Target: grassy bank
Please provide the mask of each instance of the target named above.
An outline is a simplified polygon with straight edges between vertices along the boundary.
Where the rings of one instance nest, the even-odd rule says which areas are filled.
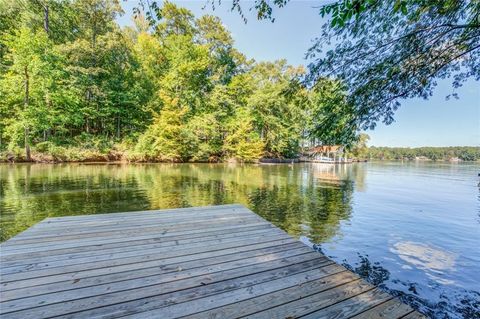
[[[79,162],[149,162],[153,163],[158,162],[207,162],[211,163],[220,162],[256,162],[259,160],[255,158],[250,159],[213,156],[203,159],[193,159],[185,161],[174,158],[167,158],[162,156],[154,157],[136,150],[132,142],[125,142],[117,143],[113,142],[85,143],[74,145],[59,145],[49,142],[41,142],[31,148],[31,160],[27,160],[26,152],[24,148],[17,147],[0,151],[0,162],[7,163],[25,163],[29,162],[36,163],[56,163]]]
[[[47,163],[78,162],[98,162],[121,161],[127,161],[127,155],[125,151],[115,148],[104,149],[96,148],[89,148],[70,146],[66,147],[62,146],[49,145],[49,147],[35,147],[31,149],[31,161],[27,160],[26,154],[24,149],[17,148],[12,150],[7,150],[0,152],[0,162],[24,162]]]

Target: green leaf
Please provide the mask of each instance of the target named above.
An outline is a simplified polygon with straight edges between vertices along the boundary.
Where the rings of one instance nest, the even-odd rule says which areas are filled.
[[[393,11],[394,13],[398,12],[402,4],[402,1],[401,0],[397,0],[394,4]]]
[[[338,19],[336,16],[335,18],[333,18],[330,25],[331,27],[335,27],[337,23]]]

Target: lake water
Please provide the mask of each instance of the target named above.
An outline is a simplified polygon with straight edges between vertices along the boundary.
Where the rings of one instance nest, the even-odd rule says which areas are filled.
[[[4,241],[47,217],[234,203],[241,203],[289,233],[314,246],[336,261],[345,265],[374,283],[397,295],[421,311],[435,318],[480,318],[480,219],[479,164],[417,163],[388,162],[384,163],[363,163],[335,166],[322,164],[264,165],[190,164],[99,165],[89,164],[41,165],[0,164],[0,194],[1,240]]]

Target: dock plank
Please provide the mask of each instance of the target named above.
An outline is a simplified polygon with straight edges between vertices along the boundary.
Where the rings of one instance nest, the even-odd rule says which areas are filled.
[[[304,298],[352,281],[359,280],[358,277],[347,271],[340,271],[340,272],[332,274],[304,283],[297,283],[295,286],[264,294],[255,298],[251,298],[238,302],[232,303],[222,307],[218,307],[210,310],[196,313],[185,317],[185,319],[204,318],[219,319],[223,318],[242,317],[250,315]],[[273,315],[280,315],[278,307]],[[289,308],[288,312],[290,316],[292,313]]]
[[[184,262],[196,259],[210,258],[227,254],[235,254],[241,252],[273,246],[295,243],[295,239],[286,238],[281,240],[275,240],[270,242],[258,243],[251,245],[242,245],[219,250],[200,252],[193,252],[189,255],[185,255],[168,258],[162,258],[162,256],[148,261],[142,260],[132,263],[117,265],[105,268],[99,268],[70,272],[47,276],[17,279],[13,281],[4,281],[3,275],[1,285],[2,289],[16,289],[29,286],[46,284],[55,282],[71,280],[76,281],[85,278],[97,276],[103,276],[109,274],[142,269],[152,267],[161,267],[175,263]],[[29,272],[23,273],[27,276]]]
[[[76,253],[97,251],[111,248],[133,246],[139,244],[157,242],[167,242],[176,241],[182,239],[197,239],[212,236],[218,238],[254,229],[272,229],[272,226],[264,223],[258,223],[260,224],[241,226],[215,227],[209,228],[209,231],[203,231],[163,234],[144,235],[118,239],[99,240],[81,246],[75,245],[71,245],[67,247],[61,247],[51,248],[44,251],[19,252],[10,254],[0,253],[0,261],[4,262],[11,261],[22,261],[31,258],[37,259],[52,256],[66,255],[69,256]]]
[[[378,289],[370,289],[366,288],[366,291],[352,297],[320,310],[315,311],[303,317],[305,319],[326,319],[349,318],[378,305],[393,298],[392,296]],[[389,318],[395,318],[394,316]]]
[[[41,285],[28,286],[23,288],[18,288],[14,286],[9,290],[2,291],[6,300],[55,292],[68,290],[72,289],[72,285],[77,289],[85,287],[93,286],[144,277],[159,275],[167,275],[173,273],[179,278],[195,274],[200,275],[202,271],[201,267],[206,267],[206,272],[209,273],[210,269],[214,270],[230,264],[238,265],[242,265],[241,260],[257,257],[268,258],[272,254],[280,254],[286,251],[299,249],[297,243],[283,244],[260,249],[255,249],[233,254],[229,253],[209,258],[197,259],[170,263],[159,267],[150,267],[108,274],[101,276],[86,277],[86,278],[55,282]]]
[[[219,232],[212,232],[200,235],[181,235],[171,238],[156,238],[158,237],[108,244],[104,244],[89,246],[86,250],[84,245],[81,249],[67,249],[63,251],[56,251],[55,255],[51,249],[42,256],[34,253],[26,254],[22,256],[16,255],[16,258],[4,259],[0,259],[3,267],[12,267],[35,263],[39,263],[39,257],[41,257],[41,261],[45,262],[65,260],[72,260],[78,258],[102,255],[106,253],[125,252],[133,250],[141,250],[156,247],[173,247],[181,245],[189,245],[193,243],[197,243],[202,242],[206,245],[214,244],[220,241],[234,237],[254,236],[272,232],[271,227],[260,227],[257,226],[249,228],[243,228],[235,231],[231,231],[227,234],[223,234],[223,231]]]
[[[315,254],[309,253],[304,253],[291,256],[286,255],[281,258],[269,257],[272,259],[265,262],[261,262],[262,259],[256,258],[250,260],[240,267],[231,268],[225,267],[218,272],[209,272],[208,277],[202,276],[194,276],[183,278],[174,275],[173,280],[167,276],[156,276],[112,283],[80,289],[71,290],[70,294],[65,292],[33,297],[22,298],[17,300],[2,302],[3,311],[10,312],[31,308],[32,304],[35,307],[43,307],[53,304],[61,303],[62,308],[68,300],[69,311],[84,309],[86,304],[98,306],[105,306],[111,304],[116,304],[119,300],[123,302],[148,297],[159,294],[159,290],[163,294],[180,290],[201,286],[207,283],[219,282],[257,272],[269,271],[275,269],[279,266],[283,267],[297,264],[300,262],[307,264],[310,260],[312,265],[329,263],[328,259],[323,259]],[[99,296],[108,294],[108,298]],[[104,301],[98,302],[100,298]],[[52,306],[48,311],[52,311]],[[125,291],[129,292],[127,295]]]
[[[412,312],[411,308],[404,304],[398,299],[392,299],[351,318],[354,319],[381,319],[383,318],[402,317]]]
[[[356,275],[300,242],[239,204],[121,213],[48,218],[0,245],[0,317],[5,318],[39,319],[52,317],[73,318],[240,318],[385,318],[425,318],[399,300],[367,283]]]
[[[91,223],[87,226],[80,225],[77,223],[70,225],[60,225],[55,228],[51,226],[42,231],[31,232],[28,237],[16,238],[8,244],[25,244],[34,241],[54,241],[60,238],[63,240],[69,236],[75,236],[79,237],[83,235],[93,234],[97,235],[102,232],[112,232],[118,230],[125,231],[129,229],[134,229],[140,227],[144,230],[146,224],[154,223],[160,220],[163,227],[170,226],[176,226],[201,222],[215,222],[236,219],[251,219],[261,221],[259,217],[240,211],[236,214],[225,214],[225,211],[220,210],[214,214],[203,214],[194,218],[169,218],[158,216],[146,218],[138,217],[131,221],[127,219],[112,222],[108,224],[99,225],[99,222],[95,223]]]
[[[1,269],[0,274],[5,275],[27,271],[31,272],[39,270],[62,267],[60,272],[68,272],[63,267],[81,267],[85,269],[91,264],[98,269],[98,264],[102,267],[107,267],[99,262],[103,261],[108,264],[114,260],[119,260],[124,261],[129,257],[133,257],[156,254],[161,254],[166,258],[173,248],[177,254],[182,251],[190,254],[192,250],[206,247],[223,247],[222,245],[233,243],[239,243],[242,245],[263,241],[269,241],[284,238],[283,234],[275,231],[272,233],[249,234],[242,236],[222,238],[206,242],[201,241],[190,243],[186,249],[179,249],[180,245],[169,245],[167,246],[159,244],[139,247],[142,249],[127,250],[105,251],[101,254],[90,256],[83,256],[80,260],[71,258],[67,259],[57,259],[53,261],[43,262],[38,262],[30,263],[20,266],[7,267],[6,265]]]
[[[146,226],[142,227],[135,226],[131,228],[127,227],[124,229],[96,233],[80,234],[69,234],[62,236],[58,236],[54,239],[46,240],[41,240],[35,239],[27,243],[20,243],[5,245],[2,250],[6,253],[13,252],[45,250],[57,247],[61,247],[67,244],[72,243],[81,244],[94,242],[98,240],[116,238],[123,238],[126,236],[134,236],[138,234],[150,234],[154,235],[159,233],[164,234],[176,232],[184,232],[198,229],[200,227],[206,227],[225,226],[233,224],[238,225],[250,225],[259,223],[258,219],[250,217],[247,218],[241,217],[231,218],[208,220],[203,220],[196,222],[181,223],[174,225]]]
[[[234,290],[214,290],[215,293],[204,298],[200,298],[199,294],[190,300],[161,308],[153,308],[159,305],[149,306],[152,310],[135,314],[132,318],[140,319],[141,318],[150,318],[159,317],[164,315],[168,317],[182,317],[194,313],[239,302],[246,299],[257,297],[276,290],[292,287],[332,274],[342,271],[341,267],[335,264],[329,264],[325,266],[320,264],[321,268],[315,268],[311,270],[276,278],[271,277],[266,280],[259,276],[248,276],[242,280],[241,285]],[[141,308],[136,308],[135,311],[142,310]],[[254,278],[250,283],[250,278]]]

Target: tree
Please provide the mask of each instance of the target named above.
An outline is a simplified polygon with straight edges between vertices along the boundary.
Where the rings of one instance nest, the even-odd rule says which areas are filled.
[[[189,160],[192,156],[192,143],[195,137],[189,131],[185,129],[186,116],[188,112],[187,108],[179,106],[177,100],[171,100],[164,108],[144,134],[141,135],[139,141],[135,147],[135,159],[145,160],[183,162]]]
[[[256,64],[248,74],[250,77],[249,81],[253,91],[247,99],[247,103],[254,120],[254,127],[265,144],[265,152],[268,157],[295,157],[298,152],[298,147],[302,132],[302,124],[304,121],[302,105],[296,97],[302,92],[302,87],[295,86],[295,82],[303,73],[303,68],[295,68],[288,66],[285,60],[272,62],[264,62]]]
[[[326,77],[333,77],[347,84],[350,102],[354,105],[358,127],[373,129],[378,121],[388,124],[393,122],[395,112],[403,99],[418,97],[428,98],[433,92],[438,80],[453,77],[453,88],[461,86],[463,82],[469,78],[480,79],[480,8],[478,1],[460,0],[456,1],[448,0],[435,1],[431,0],[340,0],[320,6],[319,14],[330,17],[329,22],[324,25],[322,33],[307,54],[310,59],[308,82],[312,85]],[[274,9],[281,8],[288,4],[289,0],[255,0],[251,8],[257,11],[257,18],[274,21]],[[240,0],[233,0],[231,10],[237,10],[245,20]],[[213,7],[221,1],[210,0]],[[332,44],[335,48],[329,49]]]
[[[354,116],[346,100],[344,86],[339,81],[321,80],[314,89],[306,86],[300,81],[304,75],[304,68],[290,66],[284,61],[255,63],[235,49],[232,37],[218,18],[209,15],[197,18],[188,10],[169,2],[155,9],[155,20],[137,11],[135,26],[121,29],[114,19],[123,12],[117,0],[0,0],[0,95],[0,150],[20,154],[23,146],[28,160],[31,147],[33,160],[79,160],[118,159],[120,154],[131,155],[130,159],[162,161],[219,161],[223,159],[234,159],[240,161],[255,161],[263,156],[289,158],[297,155],[304,137],[325,142],[344,141],[355,134]]]
[[[160,84],[158,80],[167,72],[168,66],[165,49],[160,43],[156,37],[144,31],[138,33],[135,37],[135,43],[133,49],[139,64],[139,67],[137,71],[142,82],[140,86],[143,88],[145,97],[149,97],[145,103],[145,109],[151,114],[155,114],[159,112],[161,108],[161,101],[158,96],[160,89]]]
[[[162,7],[158,12],[157,18],[158,22],[155,26],[155,32],[161,39],[165,39],[171,35],[184,36],[193,36],[194,32],[196,31],[194,25],[194,16],[192,12],[185,8],[180,7],[170,2],[165,1]]]
[[[142,136],[140,141],[136,148],[138,152],[146,151],[151,158],[160,160],[186,161],[191,160],[204,161],[209,160],[211,156],[221,156],[221,143],[219,125],[216,110],[209,106],[210,101],[209,96],[214,87],[213,81],[218,58],[215,54],[216,50],[229,45],[228,43],[222,46],[224,39],[216,37],[217,30],[209,28],[209,20],[205,18],[195,22],[193,14],[189,11],[167,2],[160,11],[161,17],[154,27],[156,39],[143,35],[140,43],[147,54],[143,59],[145,68],[155,83],[156,110],[154,122]],[[148,48],[155,48],[153,52]],[[200,33],[197,27],[202,28]],[[226,34],[227,40],[230,34]],[[211,49],[215,43],[216,47]]]
[[[124,13],[118,0],[83,0],[81,1],[74,1],[72,7],[75,12],[76,22],[79,28],[77,37],[87,39],[92,47],[96,47],[96,41],[98,37],[112,31],[116,28],[115,18]]]
[[[75,40],[62,45],[61,52],[65,57],[65,68],[68,72],[66,83],[75,94],[78,108],[74,113],[78,117],[71,120],[70,127],[73,131],[83,130],[88,134],[101,134],[105,136],[115,136],[119,138],[129,131],[134,131],[143,128],[146,114],[142,108],[142,104],[146,102],[145,94],[148,93],[148,83],[144,89],[137,84],[142,82],[138,74],[139,64],[133,53],[133,43],[119,30],[114,21],[115,17],[122,12],[117,1],[89,0],[72,3],[80,19],[78,27],[78,36]],[[78,119],[80,113],[82,118]]]
[[[230,119],[227,124],[227,134],[225,138],[225,142],[223,148],[227,158],[231,158],[243,161],[254,161],[263,156],[263,150],[264,144],[260,137],[254,129],[252,117],[249,113],[248,109],[244,108],[240,108],[236,112],[235,116]]]
[[[211,61],[210,63],[209,74],[215,84],[216,83],[227,84],[236,73],[238,67],[241,62],[237,60],[238,54],[233,47],[233,40],[229,32],[224,27],[222,23],[218,17],[206,15],[196,20],[197,36],[197,42],[207,48]]]
[[[191,160],[199,162],[215,162],[219,161],[222,155],[222,148],[223,144],[222,133],[222,124],[217,113],[215,112],[207,112],[205,113],[201,113],[191,118],[186,125],[186,130],[192,138],[189,145],[192,155]]]
[[[306,129],[306,137],[314,142],[327,145],[343,145],[350,146],[357,138],[358,130],[357,117],[353,104],[348,99],[347,91],[345,86],[342,82],[324,78],[318,80],[314,88],[310,93],[310,97]]]
[[[0,80],[0,91],[4,97],[0,103],[3,115],[10,119],[2,129],[10,140],[11,146],[17,144],[20,131],[23,131],[23,142],[26,160],[31,160],[30,149],[32,130],[38,130],[44,127],[48,118],[48,87],[49,83],[48,78],[52,75],[48,63],[47,55],[50,44],[44,31],[34,33],[26,27],[22,27],[12,35],[7,35],[2,44],[9,48],[6,58],[8,69]],[[9,106],[14,107],[9,110]]]
[[[468,77],[480,80],[480,6],[474,1],[391,0],[387,1],[350,1],[344,0],[323,8],[322,14],[333,14],[332,22],[324,27],[322,36],[310,50],[308,56],[314,60],[310,65],[310,80],[315,83],[319,77],[332,76],[345,82],[348,86],[350,94],[349,99],[354,104],[359,123],[364,128],[373,128],[380,119],[388,125],[394,120],[393,116],[402,99],[417,97],[428,98],[432,93],[439,79],[453,77],[453,86],[458,88]],[[325,57],[319,55],[326,43],[337,42],[335,49],[328,52]]]
[[[370,139],[371,138],[367,135],[369,134],[362,133],[360,135],[359,133],[357,140],[351,148],[351,154],[358,159],[363,159],[367,158],[368,152],[368,148],[367,144]]]

